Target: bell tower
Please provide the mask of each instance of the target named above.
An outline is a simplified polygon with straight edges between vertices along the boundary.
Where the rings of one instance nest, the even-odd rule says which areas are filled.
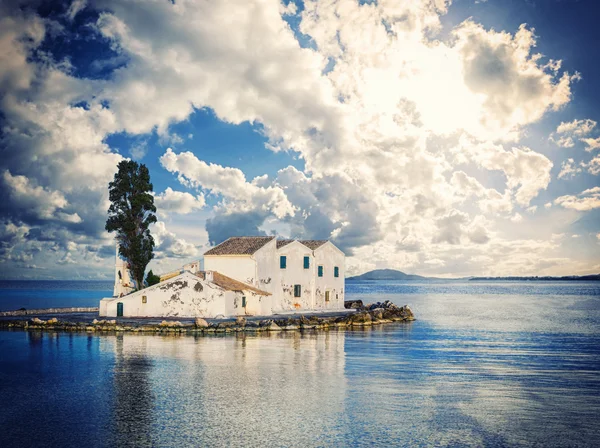
[[[119,252],[119,245],[117,242],[116,247],[115,275],[115,281],[113,293],[113,297],[120,297],[128,294],[135,290],[134,284],[131,278],[129,270],[126,262],[120,257]]]

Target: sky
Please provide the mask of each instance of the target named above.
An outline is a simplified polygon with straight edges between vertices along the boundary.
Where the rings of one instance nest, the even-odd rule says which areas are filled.
[[[61,2],[8,0],[0,5],[0,279],[113,279],[115,237],[104,230],[108,206],[108,187],[119,161],[132,158],[150,168],[159,221],[150,228],[156,242],[153,272],[165,272],[192,260],[230,236],[257,235],[330,240],[345,252],[347,276],[381,267],[439,277],[527,275],[580,275],[600,272],[600,78],[598,4],[593,0],[422,0],[222,1],[110,0]]]

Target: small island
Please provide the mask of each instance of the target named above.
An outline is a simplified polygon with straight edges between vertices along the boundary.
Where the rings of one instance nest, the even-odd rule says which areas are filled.
[[[412,310],[407,306],[398,306],[388,300],[366,305],[359,300],[345,302],[346,311],[322,315],[276,316],[266,319],[240,316],[233,320],[222,320],[198,318],[193,319],[163,320],[159,323],[148,319],[140,318],[110,319],[100,319],[74,321],[70,320],[61,320],[67,314],[60,314],[61,319],[55,317],[45,320],[35,317],[27,319],[0,320],[0,328],[34,331],[93,332],[129,332],[149,334],[180,333],[207,335],[218,333],[246,333],[317,330],[340,330],[361,328],[397,322],[407,322],[415,320]],[[10,312],[13,317],[28,316],[26,311],[21,310]],[[4,316],[10,315],[5,311]],[[60,308],[53,311],[60,312]]]

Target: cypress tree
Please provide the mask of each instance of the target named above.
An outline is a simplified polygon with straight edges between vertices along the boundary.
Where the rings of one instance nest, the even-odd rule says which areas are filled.
[[[109,183],[109,198],[111,203],[105,228],[109,233],[116,232],[116,238],[119,244],[119,255],[129,264],[129,269],[138,289],[142,289],[145,270],[148,264],[154,256],[153,251],[155,244],[154,240],[149,230],[149,225],[156,222],[154,199],[152,195],[153,187],[147,167],[134,161],[124,160],[118,164],[118,169],[113,181]]]

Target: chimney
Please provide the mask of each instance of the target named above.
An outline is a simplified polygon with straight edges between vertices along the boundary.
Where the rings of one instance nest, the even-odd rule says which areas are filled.
[[[213,276],[213,271],[205,271],[205,280],[211,282],[213,282],[214,277]]]

